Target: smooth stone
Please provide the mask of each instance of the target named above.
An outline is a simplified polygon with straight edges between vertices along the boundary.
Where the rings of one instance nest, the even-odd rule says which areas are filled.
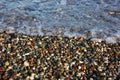
[[[29,66],[29,62],[25,61],[24,64],[24,66]]]
[[[99,66],[98,69],[100,72],[103,71],[101,66]]]
[[[5,66],[8,66],[9,64],[8,60],[6,63],[5,61]]]

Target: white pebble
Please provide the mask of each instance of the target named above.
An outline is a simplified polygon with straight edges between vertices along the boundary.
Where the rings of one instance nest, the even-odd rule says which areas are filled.
[[[78,51],[76,51],[77,54],[82,54]]]
[[[8,66],[9,64],[8,60],[6,63],[5,61],[5,65]]]
[[[102,71],[102,67],[100,66],[99,65],[98,70],[101,72]]]
[[[83,67],[79,66],[77,67],[80,69]]]
[[[24,64],[24,66],[29,66],[29,62],[25,61]]]

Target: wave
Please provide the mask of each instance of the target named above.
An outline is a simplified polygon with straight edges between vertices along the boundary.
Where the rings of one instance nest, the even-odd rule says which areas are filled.
[[[28,0],[16,0],[18,1],[10,0],[1,0],[0,3],[0,32],[6,30],[10,32],[16,32],[20,33],[21,32],[25,34],[38,35],[44,35],[63,36],[67,36],[71,37],[73,36],[78,37],[83,36],[81,37],[89,38],[93,40],[101,41],[104,40],[108,42],[120,42],[120,17],[119,13],[120,9],[119,0],[115,0],[114,2],[111,0],[108,1],[104,0],[58,0]],[[116,13],[117,10],[117,15]]]

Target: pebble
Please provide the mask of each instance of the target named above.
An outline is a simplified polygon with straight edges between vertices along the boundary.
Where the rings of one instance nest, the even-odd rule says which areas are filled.
[[[101,66],[99,66],[98,69],[99,72],[102,72],[103,71]]]
[[[7,62],[9,61],[5,62],[5,66],[9,66],[9,62]]]
[[[30,76],[30,80],[34,80],[34,77],[32,76]]]
[[[29,62],[27,61],[25,61],[24,64],[24,66],[29,66]]]
[[[108,78],[108,80],[114,80],[112,78]]]
[[[78,69],[81,69],[83,67],[79,66],[78,65]]]
[[[18,35],[10,40],[9,40],[10,34],[6,33],[5,33],[1,35],[0,33],[0,39],[1,41],[1,36],[5,36],[3,37],[2,37],[4,41],[3,40],[0,44],[2,49],[0,55],[0,60],[1,58],[0,65],[0,72],[4,72],[6,73],[2,75],[5,77],[0,80],[3,80],[10,76],[9,80],[10,79],[26,79],[31,80],[40,79],[44,79],[59,80],[66,79],[66,78],[70,80],[74,79],[74,78],[79,80],[88,79],[99,80],[98,77],[102,80],[103,79],[99,77],[105,77],[112,78],[112,79],[117,76],[115,75],[118,74],[119,65],[120,63],[119,59],[120,47],[119,43],[111,43],[92,41],[83,38],[79,38],[71,37],[72,38],[64,37],[60,36],[60,38],[55,36],[38,36],[33,36],[21,34],[17,34],[15,33],[13,34]],[[12,46],[16,46],[11,53],[11,50],[10,50]],[[4,43],[8,41],[8,39],[11,43]],[[0,77],[1,79],[1,75],[0,73]],[[25,51],[28,50],[30,51]],[[109,74],[106,73],[108,72]]]
[[[90,80],[95,80],[92,78],[90,78]]]
[[[31,45],[31,42],[26,43],[29,45]]]
[[[9,66],[8,68],[9,70],[14,68],[12,67],[14,66]]]
[[[99,75],[104,76],[106,75],[106,73],[102,73]]]
[[[28,76],[27,75],[26,80],[30,80],[30,76]]]

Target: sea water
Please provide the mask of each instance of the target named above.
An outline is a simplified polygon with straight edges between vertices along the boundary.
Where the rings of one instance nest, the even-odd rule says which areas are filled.
[[[91,40],[95,40],[100,41],[104,40],[108,42],[116,42],[116,41],[120,42],[120,4],[120,0],[0,0],[0,32],[6,30],[10,32],[15,32],[34,35],[45,35],[62,36],[66,36],[73,37],[71,36],[79,37],[81,36],[86,38],[90,38]],[[119,14],[110,14],[111,11],[117,11]]]

